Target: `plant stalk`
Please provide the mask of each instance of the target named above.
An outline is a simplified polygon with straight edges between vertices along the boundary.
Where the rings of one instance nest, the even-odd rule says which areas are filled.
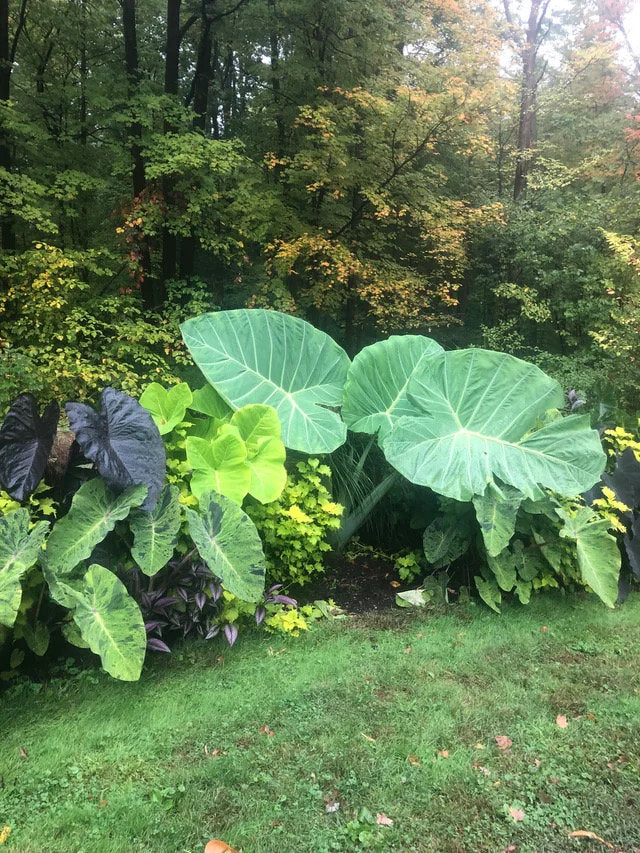
[[[367,519],[377,504],[402,477],[397,471],[391,471],[353,511],[348,517],[344,519],[340,528],[333,538],[332,545],[336,551],[341,552],[348,542]]]

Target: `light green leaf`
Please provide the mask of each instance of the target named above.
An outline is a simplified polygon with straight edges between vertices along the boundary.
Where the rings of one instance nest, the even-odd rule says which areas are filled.
[[[57,521],[48,539],[43,564],[48,583],[55,583],[55,578],[68,574],[82,561],[89,558],[93,550],[115,526],[117,521],[125,519],[133,507],[140,506],[145,500],[147,491],[145,486],[141,485],[132,486],[117,496],[109,489],[101,478],[97,477],[84,483],[74,495],[69,513]]]
[[[193,493],[199,500],[205,492],[214,491],[223,494],[240,504],[248,492],[251,484],[252,474],[247,462],[247,452],[245,444],[233,428],[220,433],[216,439],[208,441],[194,436],[187,437],[186,444],[187,461],[193,472],[190,486]]]
[[[135,536],[131,554],[141,570],[148,576],[154,575],[163,568],[172,557],[181,521],[180,505],[178,500],[179,490],[177,486],[167,484],[160,495],[153,511],[149,512],[135,509],[131,512],[129,521],[131,530]]]
[[[482,600],[495,612],[500,613],[501,593],[497,583],[493,580],[488,581],[479,576],[474,576],[474,578],[478,592]]]
[[[20,580],[24,573],[33,566],[41,552],[43,542],[49,528],[48,522],[41,521],[29,533],[29,512],[24,508],[19,508],[0,517],[0,624],[10,628],[14,624],[21,601],[22,594]]]
[[[568,416],[549,423],[535,431],[538,421],[549,408],[563,405],[563,395],[559,385],[535,366],[503,353],[473,349],[449,352],[424,360],[409,382],[407,396],[421,412],[420,417],[403,417],[395,424],[382,443],[387,460],[412,482],[429,487],[440,494],[464,501],[484,494],[487,484],[497,479],[520,490],[526,497],[541,498],[543,486],[567,495],[574,495],[586,490],[598,480],[606,461],[597,432],[591,429],[588,416]]]
[[[158,383],[151,383],[145,390],[139,399],[140,404],[151,413],[161,435],[167,434],[173,430],[185,417],[186,410],[192,402],[192,394],[188,385],[183,382],[166,389]]]
[[[513,553],[509,548],[505,548],[502,552],[497,555],[491,555],[487,554],[487,563],[489,568],[495,577],[499,587],[503,590],[507,592],[513,589],[516,584],[516,559]]]
[[[474,495],[473,500],[477,519],[480,526],[485,546],[489,556],[495,556],[501,553],[509,543],[514,534],[518,510],[523,497],[521,492],[513,487],[502,484],[489,483],[484,495]]]
[[[257,404],[246,406],[235,412],[231,419],[231,425],[236,427],[246,446],[247,456],[246,462],[251,472],[250,494],[262,503],[267,503],[277,499],[285,487],[287,476],[284,466],[286,451],[280,437],[280,425],[277,413],[272,407]]]
[[[207,385],[194,391],[192,395],[192,400],[188,408],[194,411],[222,421],[227,419],[232,414],[233,410],[223,399],[211,385]]]
[[[404,415],[417,416],[420,412],[407,397],[407,386],[412,375],[420,366],[424,359],[443,352],[442,347],[430,338],[417,335],[395,336],[362,349],[355,357],[348,372],[343,394],[342,416],[348,428],[354,431],[372,434],[378,432],[379,440],[383,439],[397,420]]]
[[[87,570],[81,586],[73,589],[66,584],[69,599],[73,601],[72,616],[84,640],[92,651],[100,656],[103,668],[115,678],[126,681],[134,681],[139,678],[144,660],[146,648],[146,633],[142,615],[137,604],[127,591],[124,585],[114,574],[104,567],[94,564]]]
[[[201,496],[199,512],[185,507],[191,536],[202,558],[214,575],[220,578],[225,589],[242,600],[250,602],[257,602],[264,592],[265,564],[260,537],[254,523],[238,505],[224,495],[209,492]]]
[[[346,428],[336,410],[342,403],[342,391],[350,362],[345,352],[329,336],[300,319],[274,311],[241,309],[207,314],[189,320],[181,326],[183,337],[196,363],[221,396],[235,409],[252,402],[274,406],[281,424],[281,438],[286,447],[309,453],[329,453],[345,442]]]
[[[588,507],[580,507],[572,517],[565,509],[559,508],[555,511],[564,524],[560,532],[561,537],[576,540],[578,562],[582,578],[607,606],[613,608],[618,598],[618,582],[621,564],[621,555],[615,537],[608,532],[609,522],[605,519],[598,519],[595,513]]]
[[[423,535],[423,547],[427,561],[435,568],[441,568],[449,565],[465,553],[471,544],[470,532],[463,519],[446,515],[436,517],[426,528]]]
[[[532,585],[530,582],[526,582],[522,580],[517,580],[515,589],[521,604],[525,605],[529,603],[531,597],[532,591]]]

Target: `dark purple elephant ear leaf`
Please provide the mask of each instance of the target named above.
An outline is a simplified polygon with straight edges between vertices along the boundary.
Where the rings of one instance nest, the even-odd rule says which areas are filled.
[[[41,418],[37,404],[32,394],[25,393],[18,396],[13,402],[0,429],[0,482],[9,495],[16,500],[23,501],[29,497],[43,477],[56,433],[60,411],[57,402],[48,403]]]
[[[77,442],[84,456],[91,461],[109,486],[116,491],[121,491],[132,485],[144,484],[147,488],[147,498],[141,509],[149,511],[154,508],[165,479],[166,458],[163,441],[150,413],[139,404],[133,397],[112,388],[106,388],[102,391],[100,412],[82,403],[70,403],[66,405],[66,411]]]

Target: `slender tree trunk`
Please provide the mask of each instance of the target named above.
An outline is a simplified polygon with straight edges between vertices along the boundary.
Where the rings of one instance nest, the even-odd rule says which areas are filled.
[[[0,0],[0,101],[5,102],[10,101],[11,87],[11,74],[19,37],[25,22],[26,0],[22,0],[16,29],[12,43],[9,38],[9,0]],[[16,249],[16,241],[14,217],[8,212],[2,218],[0,225],[0,239],[2,249],[11,251]],[[10,171],[12,166],[11,137],[6,128],[0,128],[0,168]]]
[[[164,93],[177,97],[179,85],[180,16],[181,0],[167,0],[167,18]],[[164,227],[162,237],[162,280],[165,282],[176,277],[177,265],[177,236]],[[164,177],[163,182],[163,192],[165,205],[168,211],[172,203],[173,185],[171,179]],[[164,132],[169,134],[173,129],[170,122],[165,121]]]
[[[139,92],[140,76],[137,42],[136,9],[136,0],[122,0],[123,12],[123,30],[125,50],[125,64],[127,77],[128,97],[132,100]],[[138,200],[146,187],[145,165],[142,150],[142,126],[140,122],[133,120],[127,130],[130,141],[130,153],[133,164],[132,183],[134,201]],[[151,253],[146,239],[140,247],[142,274],[141,292],[145,308],[152,311],[162,300],[162,294],[152,274]]]
[[[520,34],[522,73],[519,125],[517,145],[518,153],[514,178],[513,196],[516,201],[522,197],[527,188],[528,176],[532,163],[532,153],[536,146],[537,140],[536,114],[537,110],[537,90],[540,79],[537,60],[538,50],[543,38],[541,31],[550,0],[531,0],[529,15],[524,37]],[[505,0],[504,5],[508,23],[513,24],[508,1]]]

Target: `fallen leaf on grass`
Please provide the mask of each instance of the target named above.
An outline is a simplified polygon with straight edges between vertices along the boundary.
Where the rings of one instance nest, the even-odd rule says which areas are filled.
[[[219,748],[215,748],[211,751],[209,751],[208,745],[204,744],[204,752],[207,757],[212,758],[218,757],[218,756],[227,754],[227,752]]]
[[[611,849],[614,849],[614,845],[607,841],[602,838],[593,832],[589,831],[581,830],[577,830],[569,833],[569,837],[578,837],[587,838],[592,840],[596,840],[602,843]]]
[[[556,723],[558,727],[563,728],[563,729],[568,727],[568,723],[567,718],[565,715],[558,715],[556,719]]]
[[[27,759],[29,756],[27,750],[20,746],[19,751],[19,755],[21,759]]]
[[[512,740],[507,736],[503,735],[495,736],[495,740],[500,750],[505,750],[509,749],[512,745]]]
[[[263,734],[267,734],[270,736],[274,736],[274,732],[266,725],[262,725],[264,726],[261,726],[259,731]]]
[[[420,766],[420,762],[416,755],[410,754],[407,759],[412,766]]]
[[[390,585],[394,588],[398,588],[401,586],[400,582],[393,580],[390,583]]]
[[[375,743],[376,741],[376,739],[368,735],[363,732],[361,732],[362,737],[366,740],[370,742]]]
[[[388,817],[385,813],[377,813],[376,818],[376,824],[383,826],[393,826],[393,820]]]
[[[509,808],[509,813],[515,822],[520,822],[524,820],[525,815],[523,810],[512,807]]]
[[[410,654],[412,651],[412,647],[411,645],[404,649],[404,653],[406,654]]]
[[[475,745],[475,749],[482,750],[486,749],[485,748],[485,747],[482,743],[478,743]]]
[[[548,630],[548,626],[542,626],[540,630],[542,631],[540,632],[547,632]]]
[[[286,651],[286,647],[283,648],[278,651],[274,651],[273,647],[270,646],[268,652],[270,656],[276,657]]]
[[[449,756],[449,751],[445,749],[441,750],[437,750],[437,755],[442,758],[446,760]]]

